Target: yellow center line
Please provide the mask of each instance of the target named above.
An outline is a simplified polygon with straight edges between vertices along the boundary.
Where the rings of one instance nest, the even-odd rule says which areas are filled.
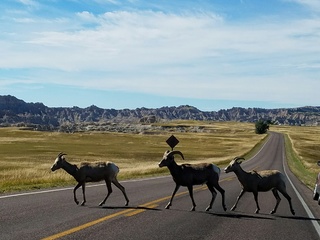
[[[84,224],[70,229],[56,234],[42,239],[43,240],[52,240],[57,239],[76,232],[92,226],[107,220],[113,218],[127,213],[134,210],[130,209],[127,209],[104,217],[90,222]]]
[[[82,230],[87,228],[115,217],[123,215],[126,216],[132,216],[141,212],[145,211],[145,209],[137,209],[139,210],[131,209],[125,209],[127,210],[120,211],[95,220],[76,227],[70,229],[50,236],[42,239],[43,240],[54,240],[65,236]],[[155,203],[158,203],[167,200],[171,198],[171,196],[167,196],[141,205],[138,206],[143,207],[158,205]],[[182,192],[177,194],[176,195],[176,196],[180,196],[185,194],[189,192]],[[132,215],[129,214],[131,213]]]
[[[144,209],[140,209],[130,212],[126,214],[125,215],[125,216],[130,217],[143,212],[147,210],[147,208],[151,209],[156,207],[159,205],[157,204],[154,204],[146,206],[146,208]]]
[[[120,211],[106,216],[95,220],[76,227],[70,229],[50,236],[42,239],[43,240],[54,240],[65,236],[82,230],[110,219],[114,218],[118,216],[132,216],[143,212],[147,210],[148,209],[125,209],[127,210]],[[158,203],[162,202],[171,198],[171,196],[167,196],[167,197],[160,198],[155,200],[138,206],[137,208],[141,207],[150,208],[154,208],[158,206]],[[205,186],[201,186],[196,188],[195,187],[194,191],[198,191],[203,190],[208,188]],[[183,192],[178,193],[174,196],[179,196],[183,195],[188,194],[188,190]]]

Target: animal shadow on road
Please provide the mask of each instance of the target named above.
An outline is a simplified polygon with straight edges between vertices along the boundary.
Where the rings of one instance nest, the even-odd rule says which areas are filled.
[[[237,212],[216,213],[212,212],[202,211],[187,211],[194,214],[206,214],[218,217],[222,217],[236,219],[253,219],[268,220],[287,219],[307,221],[320,221],[320,218],[312,218],[300,216],[287,216],[273,215],[260,213],[258,214],[249,214]],[[89,208],[93,208],[106,209],[104,210],[111,209],[115,210],[118,209],[124,209],[141,210],[162,211],[163,211],[163,209],[155,208],[156,207],[135,206],[102,206],[104,207],[97,206],[93,206]],[[170,211],[186,211],[188,210],[170,209]]]
[[[265,216],[261,214],[255,215],[251,214],[239,213],[215,213],[205,212],[205,213],[213,216],[222,217],[238,219],[253,219],[270,220],[275,220],[274,218],[269,216]]]
[[[268,220],[287,219],[297,220],[308,221],[320,221],[320,219],[318,218],[312,218],[300,216],[283,216],[277,215],[261,214],[255,214],[235,213],[210,213],[204,212],[207,214],[219,217],[235,218],[242,219],[240,218],[247,219],[257,219]]]
[[[161,209],[154,208],[152,207],[136,206],[105,206],[103,207],[94,207],[92,208],[108,209],[114,209],[112,210],[119,209],[126,209],[141,210],[146,210],[161,211]]]

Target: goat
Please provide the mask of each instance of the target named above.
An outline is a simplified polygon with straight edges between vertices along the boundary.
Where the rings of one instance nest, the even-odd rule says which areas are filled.
[[[294,209],[292,208],[291,199],[286,190],[285,176],[277,170],[273,170],[255,171],[247,172],[242,169],[240,165],[243,162],[239,160],[246,160],[243,158],[235,157],[224,170],[226,173],[233,172],[235,173],[240,183],[241,183],[242,189],[234,205],[231,209],[231,212],[235,210],[240,199],[245,192],[252,192],[256,203],[256,209],[255,213],[259,213],[260,208],[258,201],[258,192],[264,192],[272,190],[273,194],[276,199],[276,204],[274,208],[270,213],[271,214],[277,213],[276,212],[279,204],[281,200],[278,191],[287,199],[289,204],[291,213],[295,215]]]
[[[67,162],[64,156],[66,154],[61,152],[57,157],[52,167],[51,168],[51,172],[62,168],[68,173],[73,176],[78,183],[73,189],[74,201],[78,206],[79,202],[76,197],[76,190],[82,185],[83,199],[81,206],[82,206],[86,203],[85,190],[85,182],[97,182],[103,180],[105,180],[108,191],[107,195],[104,199],[98,206],[102,206],[110,195],[112,192],[111,182],[112,183],[121,190],[126,200],[125,206],[128,206],[129,200],[126,194],[125,189],[117,180],[117,176],[119,169],[114,163],[110,162],[101,162],[93,164],[87,163],[82,163],[80,168]]]
[[[193,206],[191,211],[195,211],[196,205],[193,196],[193,185],[206,184],[212,195],[211,201],[209,205],[206,209],[208,212],[212,207],[212,206],[217,194],[215,188],[221,193],[222,197],[222,204],[224,211],[226,211],[225,200],[225,190],[220,187],[219,182],[220,168],[215,165],[210,163],[194,164],[185,164],[179,165],[175,162],[174,157],[175,153],[179,155],[184,159],[183,154],[179,151],[169,151],[169,150],[164,153],[162,161],[159,163],[159,167],[167,166],[171,174],[176,185],[171,198],[169,202],[165,208],[169,209],[172,204],[173,199],[180,186],[185,186],[189,189],[189,194],[191,198]]]

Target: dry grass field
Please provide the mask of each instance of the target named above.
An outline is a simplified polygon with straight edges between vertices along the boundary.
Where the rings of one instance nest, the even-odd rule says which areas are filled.
[[[0,192],[4,192],[51,187],[74,184],[75,180],[62,170],[51,172],[50,168],[59,151],[67,153],[67,160],[74,164],[78,164],[83,161],[114,161],[120,168],[119,179],[126,179],[165,174],[169,171],[165,168],[159,168],[157,164],[161,159],[164,152],[170,148],[165,142],[173,133],[181,142],[174,148],[183,152],[187,163],[208,161],[223,166],[233,157],[247,154],[267,136],[254,133],[254,124],[247,123],[219,122],[173,121],[161,125],[163,131],[145,131],[139,134],[127,133],[87,132],[70,134],[66,133],[29,131],[16,128],[0,128]],[[177,161],[181,163],[182,159]]]
[[[261,144],[267,135],[257,135],[254,131],[254,124],[248,123],[226,122],[180,121],[173,121],[156,125],[148,131],[144,131],[140,133],[124,133],[92,132],[74,133],[42,132],[23,130],[16,128],[0,128],[0,193],[5,192],[58,186],[73,185],[76,181],[62,170],[52,173],[50,168],[59,151],[67,153],[67,160],[74,164],[78,164],[83,161],[114,161],[120,168],[119,179],[127,179],[168,174],[168,170],[164,168],[159,168],[157,164],[161,159],[164,151],[171,148],[165,142],[170,135],[175,135],[181,142],[174,148],[183,152],[185,156],[185,162],[193,163],[198,162],[213,162],[223,167],[235,156],[244,156],[248,159]],[[271,126],[269,130],[284,133],[286,141],[287,155],[290,167],[300,179],[312,189],[316,175],[320,170],[316,163],[320,158],[320,127]],[[180,164],[184,161],[177,159]],[[160,125],[162,130],[158,131]]]

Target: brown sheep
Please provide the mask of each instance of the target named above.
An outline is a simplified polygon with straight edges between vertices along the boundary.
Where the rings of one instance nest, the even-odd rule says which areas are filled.
[[[282,193],[283,195],[288,201],[290,208],[291,213],[295,216],[295,212],[292,206],[291,201],[291,197],[287,193],[286,188],[285,177],[282,173],[277,170],[273,170],[255,171],[247,172],[242,169],[240,165],[244,159],[244,158],[235,157],[224,170],[226,173],[233,172],[235,173],[242,186],[242,189],[234,205],[231,209],[231,211],[235,210],[240,199],[245,192],[253,192],[254,197],[256,204],[257,209],[256,209],[255,213],[259,213],[260,208],[258,201],[258,192],[264,192],[272,190],[273,194],[277,200],[276,204],[274,208],[270,213],[272,214],[276,213],[279,204],[281,200],[280,195],[279,197],[278,191]]]
[[[226,211],[225,200],[225,191],[220,187],[219,182],[220,168],[215,165],[210,163],[194,164],[185,164],[179,165],[175,162],[174,157],[175,153],[179,155],[184,159],[183,154],[179,151],[166,151],[163,156],[163,160],[159,163],[159,167],[167,166],[176,184],[176,186],[169,202],[165,208],[169,209],[172,204],[173,199],[180,186],[185,186],[189,189],[189,194],[191,198],[193,206],[191,211],[195,211],[196,205],[193,196],[193,185],[206,184],[212,195],[211,201],[209,205],[206,209],[208,212],[212,207],[212,206],[217,194],[215,188],[221,193],[222,197],[222,204],[224,211]]]
[[[74,200],[78,205],[79,203],[76,197],[76,190],[82,185],[83,199],[82,206],[86,203],[85,190],[85,182],[96,182],[100,181],[105,180],[108,191],[107,195],[104,199],[99,205],[100,206],[104,204],[112,192],[111,182],[112,183],[121,190],[126,200],[125,204],[127,207],[129,200],[126,194],[125,189],[117,180],[117,176],[119,169],[114,163],[110,162],[101,162],[93,164],[87,163],[82,163],[79,169],[76,165],[73,165],[66,161],[64,155],[67,155],[64,153],[59,153],[51,169],[53,171],[57,170],[61,168],[65,170],[68,173],[73,176],[78,183],[75,187],[73,191],[74,196]]]

